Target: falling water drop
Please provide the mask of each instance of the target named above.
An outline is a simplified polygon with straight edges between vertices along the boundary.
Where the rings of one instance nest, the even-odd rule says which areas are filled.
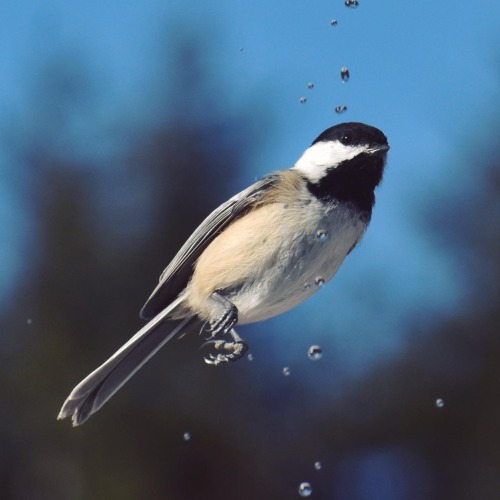
[[[288,367],[284,367],[282,371],[284,376],[289,376],[290,374],[290,368]]]
[[[435,406],[440,409],[444,407],[445,403],[443,399],[441,398],[437,398],[435,402]]]
[[[313,89],[314,87],[314,83],[310,82],[307,84],[307,88],[309,89]]]
[[[323,354],[322,352],[322,348],[317,345],[313,345],[309,347],[308,352],[308,356],[310,359],[315,361],[321,359]]]
[[[314,464],[314,466],[315,470],[319,470],[318,471],[322,469],[322,465],[321,462],[317,461]]]
[[[191,440],[191,434],[189,432],[185,432],[183,435],[183,437],[184,441],[188,441]]]
[[[247,356],[247,360],[251,362],[254,359],[253,354],[249,353]]]
[[[309,497],[312,493],[312,488],[310,483],[308,482],[302,482],[299,486],[298,491],[300,496],[303,497]]]
[[[328,238],[328,233],[327,231],[323,229],[320,229],[316,231],[316,240],[320,242],[323,242],[327,240]]]
[[[348,81],[350,77],[349,69],[346,67],[342,67],[340,71],[340,76],[342,80],[344,83]]]
[[[337,26],[338,23],[336,19],[332,19],[330,22],[330,25],[333,26]]]
[[[324,286],[323,285],[325,284],[325,279],[323,277],[319,276],[315,278],[315,283],[319,289],[320,288]]]
[[[311,287],[310,283],[305,283],[304,285],[304,289],[307,291],[308,289],[309,291]]]
[[[360,5],[359,4],[358,0],[345,0],[344,4],[345,4],[346,7],[351,8],[356,8]]]
[[[301,103],[301,104],[306,102],[307,100],[307,98],[303,96],[299,98],[299,103]]]
[[[347,106],[343,105],[340,105],[335,108],[335,112],[338,114],[345,113],[343,112],[347,111]]]
[[[28,325],[32,325],[33,322],[32,318],[28,318],[27,321],[27,323]]]

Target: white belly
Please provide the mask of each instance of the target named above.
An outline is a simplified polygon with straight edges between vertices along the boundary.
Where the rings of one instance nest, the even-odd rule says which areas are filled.
[[[268,210],[281,210],[280,217],[276,217],[276,213],[269,213],[269,246],[263,240],[262,244],[266,254],[273,255],[259,263],[261,269],[240,288],[232,297],[227,297],[238,307],[240,324],[250,323],[264,320],[289,310],[308,298],[332,278],[353,246],[361,239],[367,224],[359,219],[358,213],[341,205],[332,206],[327,210],[321,210],[320,202],[314,202],[307,206],[291,207],[276,205]]]

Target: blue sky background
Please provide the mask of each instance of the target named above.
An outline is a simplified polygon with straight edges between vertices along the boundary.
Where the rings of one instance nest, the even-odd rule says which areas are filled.
[[[258,102],[262,125],[262,141],[249,147],[251,153],[235,191],[271,170],[290,166],[322,130],[341,121],[362,121],[382,128],[392,145],[385,180],[381,187],[371,227],[359,248],[349,257],[334,281],[311,301],[275,321],[285,333],[296,330],[297,322],[306,318],[304,341],[291,344],[292,354],[303,355],[305,344],[318,343],[347,360],[344,370],[364,368],[404,346],[409,318],[425,323],[438,315],[451,313],[465,295],[467,284],[461,265],[430,234],[427,227],[434,203],[444,193],[475,185],[473,155],[496,137],[490,129],[492,105],[498,103],[500,3],[475,5],[464,1],[424,1],[414,2],[361,0],[358,9],[347,9],[341,1],[264,2],[260,1],[120,1],[5,0],[0,7],[0,126],[7,133],[12,124],[26,123],[34,111],[37,81],[48,62],[62,55],[76,58],[91,79],[100,113],[73,123],[62,146],[76,156],[113,160],[121,145],[105,138],[108,129],[126,120],[139,124],[162,119],[166,109],[153,109],[150,96],[169,88],[168,43],[177,32],[199,37],[207,46],[206,63],[215,76],[211,99],[230,103],[236,113]],[[27,279],[30,233],[29,213],[19,190],[24,171],[6,138],[0,145],[0,222],[4,236],[0,242],[0,293],[6,305],[17,281]],[[90,134],[88,124],[98,121],[103,132],[100,138]],[[351,81],[342,84],[339,74],[342,65],[350,69]],[[332,112],[341,103],[349,110],[340,116]],[[373,286],[377,301],[362,295]],[[335,339],[326,331],[325,325],[334,325]],[[339,22],[334,28],[329,24],[332,18]]]

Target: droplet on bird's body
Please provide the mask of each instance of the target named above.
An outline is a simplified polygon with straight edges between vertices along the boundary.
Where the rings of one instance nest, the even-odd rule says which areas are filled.
[[[320,289],[325,283],[325,279],[323,277],[319,276],[315,278],[315,283]]]
[[[435,402],[436,407],[439,408],[443,408],[445,404],[444,400],[441,398],[437,398]]]
[[[303,96],[299,98],[299,103],[305,103],[307,100],[307,98]]]
[[[321,347],[317,345],[314,345],[309,347],[308,352],[308,357],[312,360],[316,361],[322,358],[322,351]]]
[[[333,26],[337,26],[338,23],[336,19],[332,19],[330,22],[330,25]]]
[[[315,471],[316,470],[321,470],[322,466],[321,462],[317,461],[314,464]]]
[[[320,242],[323,242],[327,240],[328,238],[328,233],[326,230],[322,229],[318,229],[316,232],[316,240]]]
[[[340,105],[335,108],[335,112],[338,114],[345,113],[343,112],[347,111],[347,106],[343,105]]]
[[[342,80],[344,83],[348,81],[350,77],[349,69],[346,67],[342,67],[340,71],[340,75]]]
[[[284,367],[282,371],[284,376],[289,376],[290,374],[290,368],[288,367]]]
[[[302,482],[299,486],[298,491],[300,496],[303,497],[309,497],[312,493],[312,488],[310,483],[308,482]]]
[[[345,4],[346,7],[351,8],[357,8],[359,5],[359,1],[357,0],[345,0],[344,4]]]

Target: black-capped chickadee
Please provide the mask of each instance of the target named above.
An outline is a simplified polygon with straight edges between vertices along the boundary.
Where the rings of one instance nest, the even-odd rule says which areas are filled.
[[[144,364],[169,340],[180,335],[195,324],[207,327],[217,354],[204,359],[214,365],[236,360],[243,355],[247,347],[234,330],[234,325],[262,321],[289,310],[306,299],[332,278],[345,258],[361,239],[368,225],[375,200],[374,191],[381,181],[389,147],[385,136],[379,129],[360,123],[344,123],[330,128],[323,132],[303,154],[292,168],[271,173],[224,203],[209,215],[193,233],[161,275],[159,283],[141,311],[141,317],[150,321],[109,359],[75,387],[63,405],[58,418],[72,417],[73,425],[82,424],[95,412]],[[221,337],[228,332],[233,340],[227,343]]]

